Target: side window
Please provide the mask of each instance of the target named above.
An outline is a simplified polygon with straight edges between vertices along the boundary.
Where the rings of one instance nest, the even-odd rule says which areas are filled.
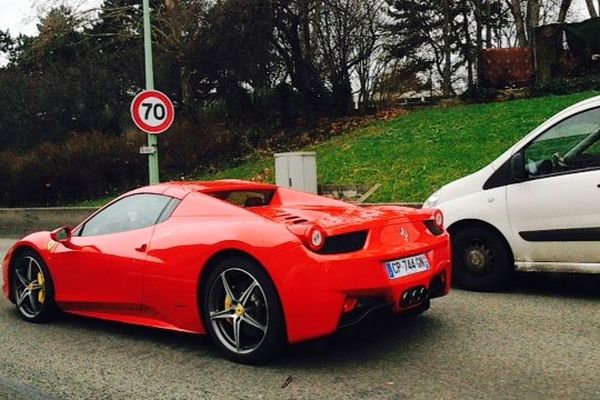
[[[529,177],[538,177],[556,173],[574,171],[600,167],[600,107],[573,116],[560,122],[538,137],[524,149],[524,155],[526,171]]]
[[[237,206],[246,208],[253,207],[264,206],[269,204],[274,194],[274,190],[259,190],[255,191],[239,190],[234,191],[223,191],[210,193],[210,195],[233,204]]]
[[[108,234],[133,230],[147,227],[156,224],[165,206],[170,203],[172,199],[166,196],[151,194],[139,194],[124,198],[106,208],[87,221],[80,232],[80,236],[91,236]]]

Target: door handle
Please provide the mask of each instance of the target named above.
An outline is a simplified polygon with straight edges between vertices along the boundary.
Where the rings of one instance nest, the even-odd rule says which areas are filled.
[[[137,251],[140,252],[145,252],[147,248],[147,245],[146,244],[142,244],[142,245],[134,249]]]

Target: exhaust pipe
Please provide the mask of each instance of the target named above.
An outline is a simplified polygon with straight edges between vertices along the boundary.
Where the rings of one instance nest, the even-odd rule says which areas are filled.
[[[427,288],[423,286],[418,287],[407,290],[401,297],[400,307],[404,308],[411,307],[420,304],[428,299],[429,295]]]

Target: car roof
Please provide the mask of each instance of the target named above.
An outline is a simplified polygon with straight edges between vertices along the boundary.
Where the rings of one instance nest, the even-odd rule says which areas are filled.
[[[163,194],[178,198],[182,198],[192,192],[210,193],[222,191],[233,191],[274,190],[278,187],[272,184],[230,179],[225,180],[207,181],[178,181],[168,182],[142,187],[126,194],[129,195],[139,193],[152,193]]]

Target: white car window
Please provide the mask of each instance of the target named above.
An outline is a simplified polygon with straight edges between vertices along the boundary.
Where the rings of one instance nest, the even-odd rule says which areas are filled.
[[[600,109],[596,108],[570,117],[558,123],[537,138],[525,148],[524,153],[526,171],[530,177],[536,177],[600,167]]]

